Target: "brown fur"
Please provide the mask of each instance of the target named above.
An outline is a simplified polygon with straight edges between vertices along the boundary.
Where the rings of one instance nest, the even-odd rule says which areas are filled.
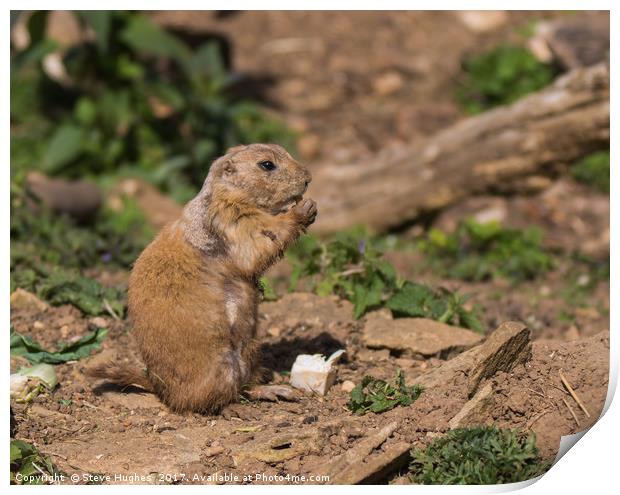
[[[152,390],[174,411],[214,412],[237,398],[242,386],[255,377],[257,365],[256,316],[259,297],[256,280],[314,220],[317,208],[312,200],[300,200],[311,179],[308,171],[279,146],[256,144],[234,148],[213,163],[201,192],[187,204],[180,219],[164,228],[136,261],[129,282],[128,303],[136,340],[147,369],[146,376],[137,370],[110,363],[91,371],[92,375],[111,379],[122,384],[136,384]],[[278,168],[273,171],[264,171],[257,164],[264,160],[271,160]],[[300,201],[287,211],[283,210],[294,201]]]

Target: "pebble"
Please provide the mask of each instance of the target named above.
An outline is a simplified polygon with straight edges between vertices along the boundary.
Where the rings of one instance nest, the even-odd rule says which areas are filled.
[[[356,385],[355,383],[349,380],[346,380],[342,382],[341,386],[341,390],[347,393],[351,392],[355,387]]]
[[[219,446],[214,446],[207,448],[204,452],[204,453],[206,457],[210,457],[218,455],[224,452],[224,447],[217,445]]]

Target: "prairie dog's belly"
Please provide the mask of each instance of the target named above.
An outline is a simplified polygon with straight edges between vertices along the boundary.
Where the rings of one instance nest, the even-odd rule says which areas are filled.
[[[229,279],[224,282],[224,294],[226,319],[229,326],[230,338],[230,347],[226,360],[231,366],[233,380],[245,381],[249,378],[254,364],[253,353],[249,352],[254,343],[254,339],[256,331],[256,319],[258,300],[256,289],[252,284],[244,280]]]

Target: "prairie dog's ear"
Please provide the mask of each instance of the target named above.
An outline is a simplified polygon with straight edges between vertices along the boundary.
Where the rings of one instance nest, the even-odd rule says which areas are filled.
[[[235,173],[236,169],[231,159],[228,158],[223,162],[222,167],[222,171],[223,175],[228,176],[229,176]]]

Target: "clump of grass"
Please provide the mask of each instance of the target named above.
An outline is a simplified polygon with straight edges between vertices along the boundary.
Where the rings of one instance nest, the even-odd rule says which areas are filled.
[[[293,268],[289,286],[292,292],[303,277],[312,291],[320,295],[336,294],[351,301],[354,306],[354,318],[360,318],[368,311],[383,307],[391,309],[395,316],[420,316],[439,320],[446,323],[459,325],[479,331],[483,330],[474,310],[467,310],[464,305],[466,298],[444,289],[436,290],[421,284],[408,281],[397,276],[395,269],[383,256],[380,240],[372,237],[361,227],[339,233],[325,243],[310,235],[303,236],[298,243],[287,251],[287,256]]]
[[[425,240],[421,241],[420,248],[425,253],[432,268],[445,276],[472,281],[479,281],[497,278],[506,278],[516,283],[525,280],[532,279],[554,267],[553,257],[541,246],[542,234],[538,229],[532,227],[524,230],[504,228],[498,222],[481,223],[468,219],[460,223],[452,234],[447,234],[437,229],[432,229]]]
[[[13,183],[11,226],[11,272],[10,283],[12,291],[19,287],[34,293],[54,305],[72,304],[86,314],[95,315],[113,312],[120,316],[124,313],[124,287],[104,287],[95,280],[81,274],[81,269],[96,267],[111,269],[129,268],[142,250],[152,238],[153,232],[136,203],[126,199],[124,208],[119,211],[104,208],[90,226],[79,225],[66,216],[56,215],[44,209],[34,212],[26,206],[24,192],[17,183]]]
[[[141,251],[152,238],[154,233],[137,204],[129,199],[125,200],[123,208],[116,212],[105,206],[89,226],[79,225],[67,216],[54,214],[42,208],[34,214],[25,204],[25,194],[14,184],[15,192],[11,199],[11,266],[14,270],[19,264],[35,264],[48,263],[69,268],[79,268],[103,265],[116,268],[127,268],[133,263]]]
[[[410,465],[410,475],[412,482],[420,484],[443,484],[447,485],[458,484],[496,484],[511,483],[528,480],[544,473],[549,466],[541,460],[536,444],[535,434],[528,435],[517,430],[500,429],[494,426],[475,426],[451,431],[444,436],[435,440],[424,450],[417,448],[412,450],[412,461]]]
[[[553,68],[549,65],[539,61],[526,49],[519,46],[502,44],[485,53],[474,56],[465,61],[463,65],[464,77],[457,91],[457,98],[467,113],[475,114],[496,106],[512,103],[526,94],[539,90],[549,84],[555,76]]]
[[[609,194],[610,190],[610,153],[608,149],[607,151],[600,151],[589,155],[580,160],[571,167],[571,174],[575,180],[593,187],[601,191]]]
[[[406,386],[404,376],[401,370],[398,369],[393,383],[389,383],[383,380],[377,379],[371,376],[365,376],[361,382],[351,391],[350,400],[347,404],[347,408],[356,414],[363,415],[368,412],[381,413],[392,409],[400,405],[407,406],[413,403],[421,394],[423,389],[420,385]]]

